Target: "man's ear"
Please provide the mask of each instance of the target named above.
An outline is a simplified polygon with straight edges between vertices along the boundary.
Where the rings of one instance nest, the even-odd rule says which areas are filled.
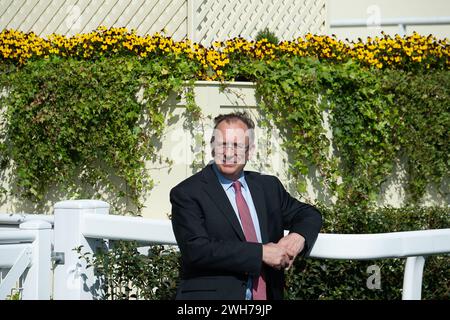
[[[215,156],[215,145],[214,140],[215,142],[215,137],[213,134],[210,140],[210,142],[211,154],[214,159]]]

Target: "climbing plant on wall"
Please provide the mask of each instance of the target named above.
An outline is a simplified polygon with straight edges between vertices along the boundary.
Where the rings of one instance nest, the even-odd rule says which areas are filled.
[[[381,186],[402,158],[408,174],[407,186],[410,202],[419,201],[431,182],[445,195],[445,182],[448,178],[450,75],[450,46],[448,41],[419,35],[373,38],[365,42],[347,43],[325,36],[312,35],[276,44],[263,39],[252,41],[240,38],[215,43],[209,48],[187,41],[176,41],[160,34],[140,36],[123,28],[100,28],[90,33],[67,37],[52,35],[45,39],[32,33],[4,30],[0,33],[0,84],[3,89],[1,103],[0,164],[3,172],[12,167],[18,188],[8,192],[41,201],[50,188],[55,188],[62,193],[77,192],[80,182],[97,192],[105,188],[121,196],[129,198],[140,208],[142,196],[151,188],[152,183],[145,166],[146,160],[155,160],[157,142],[171,112],[162,105],[171,93],[187,96],[187,113],[196,120],[201,116],[195,104],[192,89],[195,80],[255,81],[265,125],[276,125],[280,130],[290,157],[290,169],[297,179],[299,192],[305,192],[305,178],[313,167],[319,172],[320,187],[335,195],[342,204],[365,205],[373,203],[379,194]],[[324,126],[325,115],[330,125],[331,141]]]

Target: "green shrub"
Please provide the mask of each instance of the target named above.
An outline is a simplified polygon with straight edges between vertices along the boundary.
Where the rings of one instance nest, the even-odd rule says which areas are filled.
[[[351,260],[308,259],[304,260],[297,260],[292,269],[287,272],[286,299],[401,299],[402,292],[404,268],[406,259],[388,259],[359,261]],[[363,209],[356,207],[344,207],[332,209],[321,207],[324,219],[323,233],[378,233],[429,229],[450,228],[450,209],[436,207],[430,208],[410,207],[398,209],[389,208],[371,209]],[[422,292],[422,299],[450,299],[450,257],[442,255],[427,257],[424,269]],[[381,289],[369,289],[366,284],[368,277],[373,273],[368,273],[368,267],[374,265],[380,268]]]
[[[87,267],[94,267],[95,274],[99,277],[102,288],[97,293],[100,299],[120,300],[125,299],[164,300],[174,299],[177,285],[179,264],[179,253],[174,247],[167,247],[160,245],[153,245],[149,247],[147,254],[143,254],[138,251],[138,246],[137,242],[122,241],[113,241],[110,250],[100,249],[93,255],[83,253],[82,247],[76,248],[76,250],[87,263]]]
[[[256,41],[260,41],[264,39],[268,40],[266,41],[273,44],[276,45],[279,43],[279,40],[275,33],[269,30],[270,29],[266,27],[258,32],[255,38]]]

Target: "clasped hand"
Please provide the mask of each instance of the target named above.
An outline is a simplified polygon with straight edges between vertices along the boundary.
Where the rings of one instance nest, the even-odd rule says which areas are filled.
[[[303,250],[305,242],[305,238],[297,233],[290,233],[279,240],[278,243],[268,243],[263,246],[263,262],[272,267],[278,270],[284,269],[288,270],[292,265],[297,255]]]

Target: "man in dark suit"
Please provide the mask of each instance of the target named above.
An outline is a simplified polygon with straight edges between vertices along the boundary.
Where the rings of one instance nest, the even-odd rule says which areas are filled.
[[[284,270],[290,267],[297,255],[308,255],[312,248],[322,225],[321,213],[312,206],[301,202],[291,197],[276,177],[243,170],[254,148],[254,122],[244,113],[233,113],[216,117],[214,131],[211,141],[214,163],[207,165],[203,170],[183,181],[171,190],[170,199],[172,206],[172,226],[181,254],[181,278],[177,293],[177,299],[242,299],[251,300],[282,299],[284,286]],[[284,230],[289,230],[289,234],[284,237]]]

